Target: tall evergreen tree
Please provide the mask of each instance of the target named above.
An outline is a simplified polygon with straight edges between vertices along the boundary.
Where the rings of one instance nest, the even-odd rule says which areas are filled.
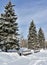
[[[1,17],[0,20],[0,49],[2,49],[2,45],[3,37],[2,32],[3,34],[2,26],[3,28],[3,21]]]
[[[42,28],[40,28],[38,32],[38,39],[40,47],[41,48],[45,48],[45,39],[44,34]]]
[[[37,34],[36,27],[33,21],[33,19],[30,25],[29,30],[28,41],[28,48],[32,49],[36,49],[37,47]]]
[[[3,24],[2,29],[2,33],[0,35],[2,34],[3,39],[2,37],[3,41],[3,46],[5,47],[5,51],[7,51],[7,49],[16,48],[16,47],[19,48],[19,43],[18,34],[19,36],[18,31],[18,23],[16,22],[17,18],[17,14],[16,16],[13,8],[15,5],[11,5],[13,4],[9,1],[9,3],[5,6],[5,10],[4,14],[1,14],[1,16],[0,20],[4,22],[3,23],[2,26]],[[1,28],[0,30],[1,32]]]

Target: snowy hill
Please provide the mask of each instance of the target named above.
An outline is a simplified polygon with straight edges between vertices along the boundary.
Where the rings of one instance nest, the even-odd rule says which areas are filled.
[[[8,53],[4,52],[0,52],[0,65],[47,65],[47,50],[41,50],[40,52],[31,54],[26,56],[22,56],[24,55],[20,56],[16,53],[15,52],[11,53],[10,52]]]

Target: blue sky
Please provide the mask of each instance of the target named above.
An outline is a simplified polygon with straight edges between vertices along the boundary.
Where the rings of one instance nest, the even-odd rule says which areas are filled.
[[[14,7],[16,13],[18,17],[17,21],[18,23],[19,29],[19,33],[21,33],[25,39],[26,38],[27,38],[28,34],[28,30],[31,22],[33,19],[36,26],[37,32],[38,30],[41,26],[43,30],[45,35],[46,41],[47,39],[47,28],[46,30],[47,26],[47,0],[11,0],[13,4],[17,5]],[[0,0],[0,13],[4,12],[4,7],[8,2],[10,0]]]

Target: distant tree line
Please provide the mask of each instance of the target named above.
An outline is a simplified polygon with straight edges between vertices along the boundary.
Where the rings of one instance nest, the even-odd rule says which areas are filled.
[[[41,27],[38,32],[38,34],[36,28],[36,27],[33,20],[32,21],[29,28],[28,41],[28,48],[30,49],[34,49],[45,48],[45,38],[44,33]]]

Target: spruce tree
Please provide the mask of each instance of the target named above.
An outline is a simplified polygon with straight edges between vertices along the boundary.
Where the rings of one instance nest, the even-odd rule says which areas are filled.
[[[2,49],[2,46],[3,36],[2,32],[3,34],[2,26],[3,28],[3,20],[4,19],[0,18],[0,49]]]
[[[38,39],[40,47],[41,48],[45,48],[45,39],[44,34],[42,28],[40,28],[38,32]]]
[[[31,49],[36,49],[37,47],[37,34],[36,27],[33,21],[33,19],[30,25],[29,30],[28,41],[28,48]]]
[[[2,26],[3,24],[2,29],[2,33],[3,39],[2,37],[3,41],[3,46],[5,47],[5,51],[7,51],[9,49],[15,48],[19,49],[19,43],[18,34],[19,36],[18,31],[18,23],[16,22],[17,18],[17,15],[15,15],[15,12],[13,8],[15,5],[11,5],[13,4],[9,1],[9,3],[5,6],[5,10],[4,14],[1,14],[1,16],[0,20],[4,22],[3,23]],[[1,28],[0,30],[1,32]]]

